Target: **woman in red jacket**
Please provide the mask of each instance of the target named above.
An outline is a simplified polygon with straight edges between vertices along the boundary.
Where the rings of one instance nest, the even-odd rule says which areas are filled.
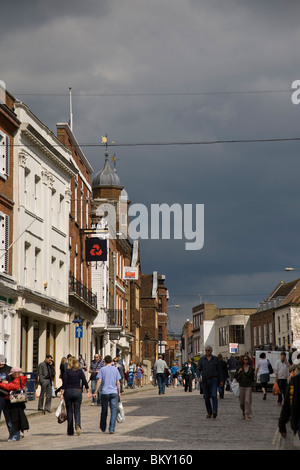
[[[11,368],[10,374],[13,379],[11,382],[4,381],[0,383],[0,387],[8,392],[5,398],[5,407],[9,410],[10,422],[8,423],[9,433],[9,441],[20,441],[20,431],[29,430],[29,424],[26,416],[24,411],[25,407],[25,403],[10,403],[9,392],[13,390],[18,390],[21,388],[26,388],[26,384],[27,380],[26,376],[22,375],[22,369],[17,367]]]

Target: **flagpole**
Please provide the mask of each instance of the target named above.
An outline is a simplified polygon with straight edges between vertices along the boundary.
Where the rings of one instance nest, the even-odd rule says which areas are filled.
[[[70,104],[70,128],[73,133],[73,119],[72,102],[72,87],[69,87]]]

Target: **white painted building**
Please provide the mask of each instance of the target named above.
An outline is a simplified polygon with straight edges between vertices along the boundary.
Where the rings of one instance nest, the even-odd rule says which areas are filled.
[[[59,141],[53,133],[21,102],[16,102],[15,109],[21,124],[15,140],[14,175],[14,253],[13,276],[18,286],[18,299],[15,305],[16,313],[13,326],[15,339],[13,351],[12,365],[21,365],[25,372],[36,371],[38,364],[44,360],[46,353],[52,354],[58,368],[60,359],[69,352],[69,323],[70,317],[68,284],[69,274],[69,226],[70,180],[78,172],[70,161],[71,153]]]

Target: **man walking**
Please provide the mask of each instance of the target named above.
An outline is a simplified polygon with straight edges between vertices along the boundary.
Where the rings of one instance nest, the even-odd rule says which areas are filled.
[[[102,407],[100,421],[100,428],[104,433],[106,430],[108,409],[108,405],[110,405],[111,414],[110,419],[109,429],[109,433],[112,434],[115,432],[115,428],[117,416],[118,406],[118,402],[120,398],[120,384],[121,376],[119,372],[118,368],[112,366],[112,357],[108,355],[104,358],[105,366],[101,368],[97,376],[97,384],[95,392],[93,395],[96,396],[100,387],[102,386],[101,397],[101,403]]]
[[[223,382],[221,377],[220,364],[219,359],[215,356],[212,355],[212,346],[205,346],[205,356],[201,357],[198,363],[197,370],[198,382],[202,385],[207,413],[207,418],[211,418],[211,416],[216,419],[218,410],[218,402],[217,393],[218,381],[222,388]]]
[[[227,366],[229,371],[229,377],[232,382],[233,379],[235,374],[238,367],[239,367],[239,363],[235,356],[231,355],[227,362]]]
[[[94,392],[96,388],[97,382],[97,375],[100,370],[104,365],[102,358],[100,358],[99,354],[95,353],[94,358],[91,362],[89,371],[90,375],[91,385],[92,394],[93,396],[92,405],[96,405],[96,403],[99,407],[101,403],[101,398],[100,394],[101,390],[94,398]]]
[[[162,355],[159,355],[159,359],[155,362],[154,367],[153,369],[157,379],[158,385],[158,395],[165,394],[165,369],[168,369],[167,363],[163,360]]]
[[[280,354],[280,359],[276,361],[275,368],[275,379],[278,383],[279,388],[281,393],[279,394],[278,395],[278,405],[282,405],[282,399],[285,397],[287,386],[289,375],[290,364],[288,362],[285,351]]]
[[[38,406],[38,410],[51,413],[52,388],[52,377],[53,371],[51,366],[52,362],[52,355],[46,355],[44,362],[40,363],[38,367],[39,383],[41,386],[41,390],[39,398]],[[45,405],[44,402],[44,397],[46,397],[45,400]]]

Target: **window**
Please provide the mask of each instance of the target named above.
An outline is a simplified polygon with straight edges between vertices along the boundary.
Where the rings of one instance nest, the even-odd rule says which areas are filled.
[[[0,176],[6,180],[9,174],[9,152],[10,138],[4,132],[0,131]]]
[[[269,341],[268,329],[268,325],[266,324],[264,324],[264,344],[267,344]]]
[[[9,269],[9,258],[8,254],[9,240],[9,217],[6,215],[0,212],[0,272],[7,273],[8,273]]]
[[[263,326],[259,325],[259,343],[257,344],[262,345],[262,327]]]
[[[40,206],[41,202],[41,178],[37,175],[35,175],[34,180],[34,198],[35,212],[36,214],[40,214],[41,208]]]
[[[29,242],[25,241],[24,246],[24,285],[28,285],[27,284],[29,280],[29,262],[30,258],[29,254],[30,246],[31,246]]]
[[[41,251],[40,249],[36,247],[35,250],[34,269],[35,285],[35,289],[39,290],[38,289],[40,282],[39,283],[40,279],[40,255]]]
[[[257,346],[257,327],[254,327],[253,330],[254,341],[252,342],[254,342],[254,346]]]
[[[230,325],[229,328],[229,342],[231,343],[235,343],[244,344],[244,326],[242,325]]]
[[[227,344],[226,331],[226,327],[222,327],[220,328],[219,329],[219,346],[225,346]]]

